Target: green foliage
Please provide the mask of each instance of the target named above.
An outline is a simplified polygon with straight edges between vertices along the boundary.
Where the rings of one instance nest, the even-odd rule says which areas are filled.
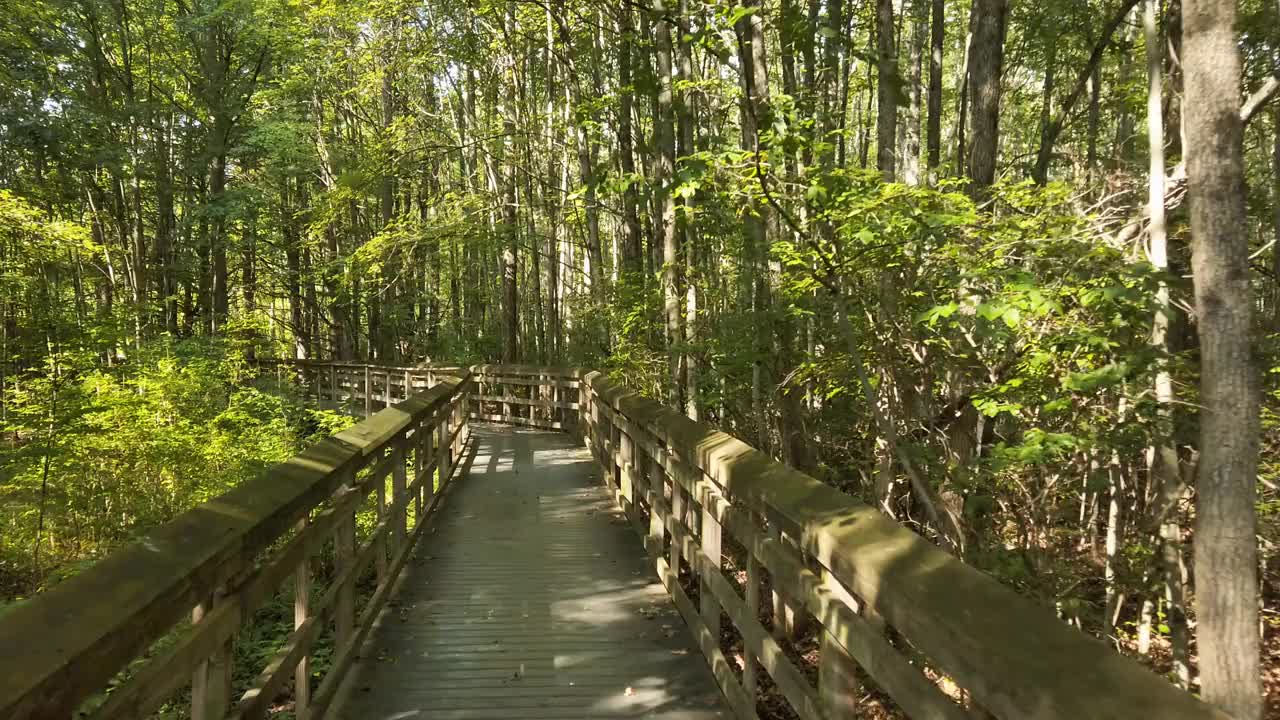
[[[327,435],[351,421],[333,413],[309,408],[286,386],[254,379],[246,372],[243,356],[219,340],[195,339],[177,342],[158,341],[143,346],[127,366],[103,367],[69,361],[29,371],[14,382],[19,389],[6,397],[6,416],[0,430],[7,440],[0,462],[6,481],[0,489],[0,587],[20,592],[49,583],[196,504],[221,493],[296,453],[310,438]],[[43,507],[40,557],[34,550]]]

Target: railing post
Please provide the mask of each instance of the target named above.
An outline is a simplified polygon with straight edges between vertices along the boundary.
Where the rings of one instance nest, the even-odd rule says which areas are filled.
[[[700,530],[701,548],[707,562],[704,573],[699,573],[700,583],[701,613],[704,621],[713,637],[719,637],[720,632],[722,608],[705,576],[706,573],[719,573],[722,559],[722,529],[721,525],[705,501],[709,498],[703,498]]]
[[[436,447],[436,427],[431,424],[434,418],[426,418],[421,429],[420,445],[418,451],[423,458],[422,463],[424,467],[432,462],[435,457]],[[434,476],[438,471],[438,467],[433,466],[422,484],[423,507],[429,507],[431,499],[435,491],[435,481]]]
[[[371,369],[367,363],[364,367],[364,411],[366,418],[372,414],[372,392]]]
[[[423,477],[424,458],[428,457],[423,450],[424,437],[427,433],[424,420],[417,425],[412,436],[413,461],[413,482],[416,486],[414,493],[414,527],[421,522],[424,504],[423,495],[423,489],[427,482]]]
[[[461,458],[463,445],[466,439],[464,433],[467,422],[466,411],[466,406],[464,401],[465,395],[460,395],[457,401],[452,405],[455,418],[455,426],[459,429],[453,440],[455,464],[457,460]]]
[[[407,439],[402,437],[396,443],[392,453],[392,499],[393,505],[399,506],[404,499],[406,491],[406,449]],[[391,520],[394,525],[392,535],[392,554],[393,558],[404,546],[406,539],[407,504],[394,512]]]
[[[446,409],[441,412],[438,428],[439,436],[439,457],[437,461],[440,486],[444,486],[451,474],[450,463],[450,446],[449,431],[450,409]]]
[[[330,366],[331,374],[331,395],[330,399],[337,410],[339,406],[339,369],[336,363]]]
[[[389,370],[384,372],[384,395],[385,407],[391,407],[393,403],[391,385],[391,373]]]
[[[674,476],[678,470],[673,464],[673,471],[668,474],[668,481],[671,487],[671,513],[673,520],[673,524],[678,525],[684,522],[687,513],[686,508],[686,497],[684,488]],[[674,587],[679,581],[681,550],[680,544],[672,533],[669,549],[668,588]]]
[[[629,505],[625,510],[635,518],[636,501],[633,477],[633,465],[634,457],[633,444],[631,438],[619,425],[617,431],[619,443],[617,457],[619,492]]]
[[[820,640],[818,691],[820,701],[831,717],[851,717],[856,716],[862,692],[862,685],[857,664],[838,643],[827,627],[822,627]],[[851,608],[863,605],[849,593],[839,581],[832,577],[829,571],[824,568],[819,572],[825,588]]]
[[[410,370],[404,370],[404,399],[408,399],[412,394]]]
[[[747,562],[745,586],[745,600],[750,617],[759,617],[761,573],[761,564],[753,548],[747,547]],[[755,699],[758,682],[759,663],[755,654],[749,649],[744,647],[744,659],[742,675],[744,692],[750,698]],[[753,526],[760,527],[761,523],[756,513],[751,513],[753,520]]]
[[[232,640],[228,639],[208,658],[198,665],[193,675],[191,689],[191,720],[221,720],[228,709],[231,691],[232,671]],[[224,601],[219,592],[216,592],[193,610],[192,617],[193,624],[197,624],[214,609],[216,604]]]
[[[788,596],[785,592],[775,589],[772,595],[774,622],[772,632],[773,637],[780,640],[794,638],[803,630],[805,623],[802,607],[797,600]],[[769,537],[791,548],[799,555],[803,556],[799,544],[790,535],[780,532],[771,525],[768,530]]]
[[[643,442],[638,445],[633,437],[632,443],[635,450],[635,462],[637,476],[644,478],[645,494],[650,511],[648,534],[645,539],[646,550],[652,558],[656,559],[662,556],[666,516],[660,512],[659,505],[663,503],[663,476],[661,467],[650,458]]]
[[[388,571],[387,548],[390,529],[386,528],[375,541],[376,551],[375,557],[377,586],[381,587],[386,581]],[[381,474],[375,478],[377,510],[376,516],[378,524],[387,519],[386,476]],[[379,455],[377,465],[388,455],[384,449]]]
[[[341,509],[335,532],[335,576],[342,578],[345,572],[352,567],[355,561],[356,541],[355,525],[357,507],[349,501],[346,493],[351,492],[352,476],[348,474],[341,486],[336,499],[339,506],[350,506]],[[348,578],[338,590],[334,617],[335,647],[342,648],[353,637],[355,608],[354,599],[354,586],[357,579],[353,576]]]
[[[297,631],[309,618],[311,582],[310,559],[309,552],[299,565],[295,575],[294,604],[294,626]],[[295,670],[295,717],[299,720],[305,720],[309,717],[310,693],[310,661],[311,655],[308,651],[300,658]],[[299,522],[298,533],[306,532],[309,519],[304,518]]]

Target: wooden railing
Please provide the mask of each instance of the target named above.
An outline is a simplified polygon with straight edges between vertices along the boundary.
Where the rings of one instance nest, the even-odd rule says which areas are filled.
[[[518,365],[476,365],[468,369],[445,365],[390,366],[336,361],[286,360],[259,360],[261,366],[281,379],[287,374],[312,399],[323,405],[354,412],[363,406],[366,415],[383,405],[390,406],[393,398],[403,397],[405,386],[417,391],[432,385],[438,375],[470,372],[474,389],[468,411],[470,419],[547,429],[566,430],[578,426],[579,371],[572,369]]]
[[[578,426],[579,371],[570,369],[510,365],[481,365],[470,368],[478,391],[472,396],[471,419],[513,424],[545,429],[567,430]]]
[[[300,373],[311,392],[348,408],[437,383],[210,503],[201,506],[0,619],[0,718],[67,718],[83,704],[93,718],[144,717],[184,685],[190,685],[194,719],[263,717],[275,692],[295,677],[298,717],[322,718],[437,500],[433,469],[446,484],[466,436],[467,417],[582,433],[622,511],[644,539],[648,553],[737,717],[755,719],[757,690],[765,673],[801,719],[851,717],[870,683],[912,718],[1157,718],[1175,720],[1229,720],[1224,716],[860,502],[720,432],[637,395],[598,372],[519,366],[477,366],[470,371],[435,367],[404,368],[295,361],[267,366]],[[247,691],[232,703],[228,647],[237,627],[292,577],[296,629]],[[307,660],[318,636],[332,625],[335,643],[329,671],[312,691]],[[308,564],[332,537],[337,575],[317,600]],[[377,525],[357,546],[354,511],[372,492],[377,496]],[[377,588],[356,614],[355,582],[373,564]],[[725,656],[720,632],[726,619],[741,643],[741,661]],[[794,642],[797,634],[816,638],[816,671]],[[145,661],[137,661],[157,637],[177,637]],[[104,702],[101,689],[133,662]],[[405,527],[410,502],[415,509],[413,528]],[[193,622],[175,632],[194,605]]]
[[[351,362],[283,359],[260,359],[259,366],[273,371],[280,380],[287,374],[312,398],[331,407],[355,411],[362,407],[366,416],[383,407],[390,407],[394,401],[406,397],[406,386],[414,393],[434,386],[436,376],[443,374],[457,375],[466,371],[461,367],[440,365],[390,366]]]
[[[657,572],[694,635],[737,717],[756,718],[756,689],[765,672],[801,719],[853,717],[866,680],[891,697],[909,718],[967,718],[1139,718],[1225,720],[1225,716],[1108,647],[1059,621],[1045,608],[1023,598],[854,498],[788,467],[732,437],[636,395],[597,372],[582,374],[579,399],[584,435],[627,517],[643,536]],[[788,637],[806,621],[818,645],[817,672],[806,671]],[[742,667],[725,656],[719,641],[725,617],[742,640]],[[727,558],[734,558],[737,573],[725,573]]]
[[[383,404],[402,399],[347,430],[318,443],[260,477],[192,510],[0,618],[0,718],[51,720],[62,718],[139,718],[148,716],[189,686],[193,720],[264,717],[281,689],[293,681],[296,718],[324,716],[454,471],[467,439],[467,404],[472,384],[469,374],[445,375],[435,368],[421,382],[411,368],[382,369],[384,385],[365,384],[359,388],[366,403],[380,391]],[[243,625],[284,587],[294,603],[294,630],[244,693],[232,698],[232,643]],[[311,658],[322,634],[333,640],[326,673],[314,683]],[[327,548],[332,548],[333,574],[324,588],[318,588],[312,567]],[[355,513],[370,504],[377,510],[374,527],[359,538]],[[371,568],[377,582],[366,599],[356,589]],[[351,369],[368,382],[374,368]],[[317,369],[304,363],[293,365],[306,373]]]

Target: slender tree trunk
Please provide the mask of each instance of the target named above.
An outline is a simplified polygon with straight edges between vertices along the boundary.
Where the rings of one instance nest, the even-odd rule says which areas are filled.
[[[1048,62],[1045,69],[1042,87],[1040,122],[1040,146],[1042,147],[1051,142],[1050,137],[1052,130],[1055,85],[1057,64],[1053,62]],[[1058,39],[1056,35],[1048,39],[1044,52],[1046,57],[1053,58],[1057,53]]]
[[[876,0],[877,85],[877,167],[886,181],[892,182],[896,176],[895,160],[898,83],[893,0]]]
[[[219,208],[211,213],[209,232],[211,267],[211,310],[209,331],[216,333],[225,325],[229,310],[227,246],[224,211]],[[213,133],[215,140],[211,151],[212,159],[209,186],[209,200],[211,204],[222,202],[225,195],[227,150],[225,136],[220,123],[215,122]]]
[[[1098,168],[1098,155],[1097,150],[1100,121],[1100,103],[1101,65],[1094,67],[1090,77],[1089,88],[1089,102],[1087,122],[1086,181],[1091,188],[1097,182]]]
[[[593,300],[600,308],[604,305],[604,278],[603,257],[600,236],[600,210],[597,195],[597,179],[594,165],[595,143],[589,126],[595,123],[594,112],[587,113],[582,84],[586,79],[574,59],[575,50],[573,40],[564,13],[565,9],[561,1],[552,5],[556,10],[555,18],[564,48],[566,67],[565,81],[572,97],[572,103],[576,116],[574,122],[579,172],[579,176],[584,188],[584,213],[586,221],[586,260],[589,266],[587,276],[590,282]]]
[[[632,52],[632,10],[624,5],[618,12],[619,20],[618,26],[619,120],[618,127],[619,161],[625,185],[623,192],[623,236],[621,265],[624,274],[637,275],[643,271],[641,230],[638,211],[638,181],[633,151],[633,97],[631,56]]]
[[[909,102],[906,119],[902,134],[902,181],[910,185],[920,185],[923,181],[920,169],[920,149],[923,89],[922,84],[922,61],[928,26],[928,0],[911,0],[911,32],[908,61],[908,92]]]
[[[671,22],[664,15],[674,11],[659,0],[655,10],[656,47],[655,52],[659,85],[655,131],[658,154],[654,182],[659,197],[660,217],[655,219],[661,239],[662,259],[662,279],[666,343],[668,353],[669,375],[668,402],[674,407],[684,407],[685,376],[682,346],[684,342],[682,294],[679,277],[681,268],[675,197],[670,188],[674,175],[676,151],[674,120],[673,72],[672,61],[673,47]]]
[[[683,320],[685,351],[681,354],[684,403],[683,409],[688,417],[696,420],[700,414],[696,388],[697,366],[693,350],[697,342],[698,289],[696,282],[696,258],[692,220],[696,207],[696,194],[682,197],[682,210],[678,217],[678,230],[682,256],[685,303]],[[694,118],[694,95],[691,84],[694,80],[691,34],[682,30],[676,47],[679,77],[685,88],[674,98],[678,132],[678,154],[682,157],[690,157],[696,153]],[[681,22],[689,25],[692,21],[688,0],[680,0]]]
[[[966,130],[969,113],[969,100],[972,74],[972,55],[974,40],[974,29],[978,16],[976,10],[978,0],[971,0],[967,32],[962,59],[959,68],[959,73],[956,122],[954,128],[954,142],[953,151],[956,175],[963,176],[966,172]]]
[[[1005,27],[1008,0],[975,0],[969,83],[971,96],[972,136],[968,154],[968,173],[974,193],[981,194],[995,181],[999,140],[999,120]]]
[[[1179,685],[1185,689],[1190,685],[1187,626],[1184,612],[1180,515],[1176,507],[1183,493],[1178,457],[1171,443],[1175,396],[1167,359],[1170,349],[1168,339],[1172,311],[1169,286],[1162,276],[1158,281],[1151,343],[1158,357],[1154,387],[1158,418],[1155,440],[1150,450],[1152,482],[1157,486],[1163,514],[1159,524],[1160,546],[1157,559],[1164,589],[1175,674]],[[1162,47],[1156,21],[1156,0],[1144,0],[1143,9],[1148,68],[1149,206],[1148,244],[1152,265],[1162,273],[1169,270],[1164,204],[1165,189],[1162,66]]]
[[[1195,568],[1199,661],[1203,699],[1241,720],[1253,720],[1262,716],[1255,501],[1259,440],[1258,381],[1251,357],[1251,294],[1239,92],[1240,66],[1235,29],[1236,3],[1229,0],[1183,0],[1186,157],[1193,247],[1192,261],[1201,352],[1201,432],[1196,504]]]
[[[945,39],[945,14],[944,0],[931,0],[930,37],[930,52],[927,133],[927,165],[930,173],[934,173],[940,165],[941,141],[941,121],[943,93],[943,66]]]
[[[1272,309],[1272,326],[1274,330],[1280,330],[1280,106],[1273,108],[1272,119],[1273,142],[1272,163],[1272,217],[1274,240],[1272,255],[1272,271],[1277,290]]]

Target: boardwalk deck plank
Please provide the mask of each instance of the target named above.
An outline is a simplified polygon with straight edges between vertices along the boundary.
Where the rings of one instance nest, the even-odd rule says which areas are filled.
[[[588,452],[563,434],[501,427],[474,427],[475,453],[447,500],[449,509],[436,517],[437,526],[422,539],[389,608],[380,621],[348,685],[338,716],[346,720],[480,720],[490,718],[660,718],[664,720],[706,720],[731,717],[711,674],[683,622],[647,565],[641,541],[616,512]]]

